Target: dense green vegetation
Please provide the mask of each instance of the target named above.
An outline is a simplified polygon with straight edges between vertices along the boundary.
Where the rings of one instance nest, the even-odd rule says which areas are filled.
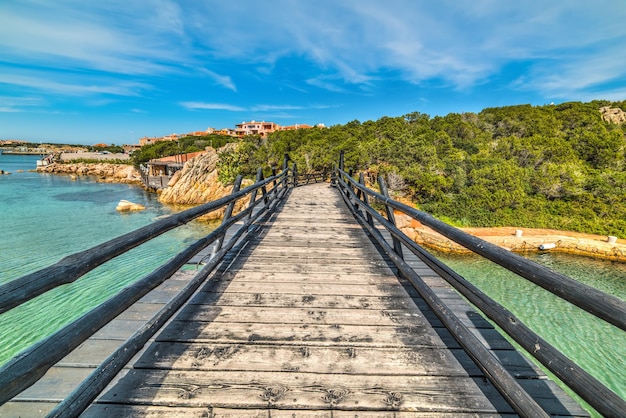
[[[485,109],[479,113],[450,114],[441,118],[415,112],[401,117],[384,117],[376,121],[352,122],[327,128],[275,132],[267,138],[247,137],[239,157],[231,156],[229,179],[237,171],[252,176],[256,167],[270,165],[279,166],[287,152],[302,172],[330,169],[337,160],[340,151],[345,150],[346,168],[370,172],[375,179],[379,173],[385,176],[394,192],[412,200],[422,209],[461,226],[508,226],[553,228],[626,237],[626,201],[625,126],[603,122],[599,107],[609,105],[626,110],[626,102],[595,101],[590,103],[576,102],[542,106],[525,105]]]
[[[208,146],[219,148],[228,143],[238,141],[238,138],[228,136],[213,134],[203,136],[188,136],[181,138],[177,141],[162,141],[143,146],[140,150],[134,152],[131,158],[133,164],[137,167],[141,164],[153,159],[185,153],[197,152],[203,150]]]
[[[110,144],[112,145],[99,146],[95,145],[87,147],[88,151],[93,152],[100,152],[119,153],[124,153],[124,150],[122,146],[117,146],[114,144]]]

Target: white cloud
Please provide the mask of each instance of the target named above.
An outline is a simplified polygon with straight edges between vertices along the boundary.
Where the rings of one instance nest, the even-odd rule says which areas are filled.
[[[13,113],[25,111],[26,109],[36,107],[42,106],[44,103],[42,99],[33,97],[22,97],[0,96],[0,112],[5,113]]]
[[[301,110],[305,108],[301,106],[285,105],[267,105],[263,104],[261,105],[257,105],[252,107],[251,110],[254,111],[273,111],[294,110]]]
[[[197,21],[189,31],[217,57],[249,62],[276,64],[282,56],[297,56],[306,58],[320,67],[321,75],[314,77],[306,76],[302,82],[339,93],[349,84],[366,84],[390,74],[416,84],[431,80],[460,88],[469,88],[499,74],[510,63],[532,60],[568,59],[568,51],[584,48],[603,48],[602,43],[617,39],[626,39],[626,4],[610,0],[602,0],[592,3],[582,0],[547,2],[535,0],[514,3],[489,0],[478,0],[470,4],[453,0],[433,2],[417,2],[410,0],[348,0],[340,2],[321,0],[315,3],[303,2],[277,1],[264,5],[264,15],[282,17],[268,26],[263,19],[245,19],[245,30],[230,23],[229,16],[248,16],[250,3],[243,1],[211,6],[212,25],[203,25]]]
[[[233,105],[217,103],[190,102],[181,102],[180,105],[188,109],[193,110],[223,110],[237,112],[244,111],[247,109],[242,107]]]
[[[115,16],[99,15],[96,10],[85,10],[77,4],[63,4],[63,2],[51,2],[31,4],[27,1],[18,6],[10,3],[0,6],[0,48],[6,60],[10,60],[23,65],[47,66],[58,69],[67,68],[81,68],[123,74],[152,74],[171,70],[168,63],[180,58],[176,48],[169,48],[174,39],[168,40],[165,36],[172,36],[172,31],[157,32],[153,29],[147,32],[142,31],[142,20],[138,20],[131,26],[124,28],[117,27],[116,20],[121,18],[117,12]],[[152,13],[145,9],[144,17],[149,17]]]
[[[354,86],[371,91],[380,82],[388,79],[416,84],[430,83],[462,89],[470,89],[500,75],[509,66],[524,62],[526,67],[516,87],[557,96],[584,92],[624,77],[626,62],[622,47],[626,41],[626,2],[611,0],[573,0],[505,2],[495,0],[419,2],[412,0],[359,0],[300,2],[277,0],[264,4],[262,10],[267,19],[249,17],[253,1],[199,2],[116,0],[96,3],[71,0],[8,0],[0,3],[0,54],[5,62],[23,69],[47,71],[40,81],[16,71],[2,77],[5,83],[67,95],[139,95],[167,76],[190,77],[202,73],[224,89],[234,92],[245,90],[239,68],[250,79],[254,70],[260,82],[276,73],[287,59],[302,67],[292,70],[297,74],[283,85],[294,91],[307,92],[310,86],[336,93],[353,92]],[[79,71],[93,71],[90,80],[80,79]],[[241,106],[223,105],[225,110],[241,111]],[[195,105],[221,106],[217,103],[184,102]],[[70,71],[79,81],[72,80],[64,71]]]
[[[235,105],[220,103],[192,102],[181,102],[180,105],[191,110],[223,110],[237,112],[280,112],[293,110],[325,109],[331,107],[326,105],[310,105],[306,106],[288,105],[259,104],[248,107],[244,107]]]
[[[23,87],[48,93],[60,94],[72,96],[84,96],[96,94],[102,94],[122,96],[140,96],[142,91],[150,89],[149,85],[137,82],[110,80],[106,82],[100,79],[81,78],[79,77],[71,83],[60,80],[58,81],[37,72],[28,72],[29,75],[24,75],[12,73],[0,73],[0,84],[6,84]],[[82,81],[82,83],[77,83],[76,81]]]
[[[202,72],[206,74],[214,80],[220,85],[226,88],[235,92],[237,91],[236,85],[235,85],[230,76],[226,76],[218,74],[217,73],[207,69],[202,69]]]

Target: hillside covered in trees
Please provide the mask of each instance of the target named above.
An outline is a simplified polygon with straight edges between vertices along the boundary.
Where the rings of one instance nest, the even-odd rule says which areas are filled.
[[[626,237],[626,182],[625,141],[626,125],[603,121],[599,108],[606,106],[626,110],[626,102],[595,101],[588,103],[573,102],[556,105],[535,106],[525,105],[485,109],[479,113],[450,114],[442,117],[432,117],[417,112],[398,117],[384,117],[376,121],[352,122],[327,128],[275,132],[267,138],[247,137],[236,153],[222,154],[222,179],[226,180],[238,172],[252,176],[257,166],[279,165],[287,152],[302,172],[329,169],[336,163],[341,150],[345,150],[346,168],[385,175],[393,190],[414,202],[421,209],[457,226],[507,226],[551,228]]]

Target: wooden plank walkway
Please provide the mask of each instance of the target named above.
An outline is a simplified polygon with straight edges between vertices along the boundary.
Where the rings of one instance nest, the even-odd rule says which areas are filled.
[[[89,417],[116,416],[265,417],[308,417],[515,416],[514,411],[467,356],[418,295],[396,276],[348,211],[336,190],[323,183],[294,189],[286,203],[252,240],[241,246],[167,326],[82,416]],[[0,416],[42,416],[66,395],[75,381],[80,381],[111,351],[166,301],[167,292],[174,293],[194,272],[181,272],[76,350],[48,373],[44,379],[1,408]],[[587,416],[584,411],[520,355],[502,337],[428,267],[413,259],[416,270],[495,354],[552,415]]]

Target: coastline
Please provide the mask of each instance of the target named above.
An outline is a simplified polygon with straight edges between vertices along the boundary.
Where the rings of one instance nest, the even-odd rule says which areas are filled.
[[[559,252],[615,261],[626,262],[626,239],[618,239],[613,243],[608,242],[607,236],[549,229],[510,227],[486,228],[459,228],[463,231],[507,250],[521,253],[546,251]],[[97,155],[104,161],[100,163],[56,163],[37,167],[36,172],[73,175],[96,176],[98,182],[134,184],[142,185],[141,176],[134,167],[126,165],[106,163],[107,159],[116,158],[114,154]],[[396,212],[396,219],[398,227],[417,244],[444,252],[460,254],[467,254],[472,252],[406,215]],[[223,194],[226,190],[215,191],[211,190],[211,199]],[[548,250],[543,250],[538,247],[547,244],[554,246]],[[77,158],[78,154],[67,154],[66,160]],[[178,195],[171,197],[175,200],[181,199],[180,189]],[[182,202],[168,201],[164,203],[178,205]],[[516,231],[521,231],[521,236],[517,236]],[[187,190],[196,194],[197,190]],[[183,199],[187,205],[191,203]],[[203,201],[208,198],[203,195]],[[195,178],[194,184],[199,183]],[[211,179],[213,183],[217,179]]]
[[[626,262],[626,239],[619,239],[614,243],[609,243],[607,236],[548,229],[507,227],[487,228],[459,228],[463,231],[507,250],[520,253],[548,251],[579,255],[622,262]],[[472,252],[440,234],[403,214],[396,214],[397,226],[414,241],[418,244],[444,252],[459,254],[467,254]],[[553,248],[543,250],[538,247],[548,244],[554,244]],[[516,231],[522,231],[521,236],[516,236]]]
[[[54,163],[43,166],[39,166],[34,170],[39,173],[63,174],[73,176],[96,176],[98,182],[109,183],[118,183],[142,185],[141,175],[133,166],[122,164],[115,164],[103,162],[101,163]]]

